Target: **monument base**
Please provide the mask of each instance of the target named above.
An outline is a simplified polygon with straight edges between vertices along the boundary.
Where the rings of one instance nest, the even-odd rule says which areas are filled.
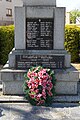
[[[67,52],[67,51],[63,49],[64,50],[40,50],[42,51],[38,50],[16,50],[15,48],[10,52],[9,57],[9,68],[13,69],[11,68],[13,68],[21,70],[28,69],[32,66],[40,66],[38,65],[48,68],[54,69],[58,69],[69,68],[70,67],[71,57]]]
[[[79,73],[72,65],[71,67],[66,69],[60,70],[59,69],[55,70],[55,76],[57,80],[56,83],[55,89],[57,94],[64,95],[64,94],[67,95],[76,95],[77,93],[77,84],[79,80]],[[1,70],[1,79],[3,83],[3,94],[6,95],[10,95],[8,94],[12,95],[17,94],[15,95],[19,94],[18,95],[24,94],[23,91],[24,75],[27,71],[25,70],[16,70],[10,69],[9,70],[8,65],[7,63],[7,68],[5,65],[4,69]]]

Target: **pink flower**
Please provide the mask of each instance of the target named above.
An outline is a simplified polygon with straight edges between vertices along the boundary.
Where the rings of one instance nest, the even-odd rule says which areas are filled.
[[[44,100],[40,100],[37,104],[37,105],[41,105],[42,104],[46,102]]]
[[[52,89],[49,87],[46,88],[48,91]]]
[[[52,77],[50,75],[49,78],[50,82],[52,79]]]
[[[34,92],[34,89],[30,89],[31,92]]]
[[[27,75],[30,79],[31,77],[31,72],[28,72]]]
[[[36,97],[37,101],[39,101],[42,96],[42,94],[38,94]]]
[[[33,99],[36,97],[35,94],[30,94],[30,97]]]
[[[34,77],[31,77],[29,81],[32,83],[33,81],[34,83]]]
[[[37,73],[33,72],[31,73],[31,77],[37,77]]]
[[[41,77],[44,75],[46,75],[46,69],[42,69],[39,73],[38,71],[38,75]]]
[[[43,89],[42,94],[43,98],[46,99],[46,93]]]
[[[37,94],[39,91],[39,89],[34,90],[35,93]]]
[[[32,87],[34,90],[35,86],[35,85],[36,84],[32,83]]]
[[[53,86],[52,82],[48,81],[48,84],[47,82],[49,89],[50,87],[50,91],[53,87]]]
[[[39,79],[35,79],[34,82],[37,84],[39,84]]]
[[[47,92],[49,96],[52,96],[53,95],[51,91],[49,91]]]
[[[32,84],[31,86],[31,82],[27,82],[28,87],[31,88]]]
[[[47,86],[46,87],[47,83],[48,82],[43,82],[42,84],[43,88],[46,88]]]
[[[43,80],[47,80],[48,79],[48,75],[44,75],[42,76]]]
[[[42,95],[43,94],[39,94],[36,96],[40,98]]]
[[[42,79],[39,79],[39,85],[42,85]]]
[[[33,72],[35,71],[30,72],[30,70],[27,74],[28,77],[31,78],[36,76],[37,78],[37,73]]]

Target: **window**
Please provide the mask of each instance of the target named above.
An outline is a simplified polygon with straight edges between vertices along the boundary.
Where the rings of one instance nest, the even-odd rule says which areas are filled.
[[[7,7],[6,12],[6,16],[12,16],[12,9],[8,9]]]
[[[7,0],[5,1],[11,2],[13,0]]]

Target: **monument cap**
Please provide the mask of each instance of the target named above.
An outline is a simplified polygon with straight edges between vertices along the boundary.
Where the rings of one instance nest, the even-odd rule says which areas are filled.
[[[21,0],[23,1],[23,5],[34,6],[56,6],[56,0]]]

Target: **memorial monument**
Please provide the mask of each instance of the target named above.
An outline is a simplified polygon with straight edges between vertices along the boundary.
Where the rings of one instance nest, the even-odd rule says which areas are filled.
[[[1,79],[3,82],[3,94],[23,94],[23,90],[22,86],[24,81],[24,77],[23,76],[26,71],[33,66],[42,66],[46,68],[50,68],[50,69],[54,70],[57,81],[55,88],[57,94],[77,94],[77,83],[79,80],[79,74],[70,64],[70,56],[64,48],[64,38],[65,18],[65,8],[63,7],[56,7],[56,0],[22,0],[23,2],[23,6],[21,7],[15,7],[15,38],[14,47],[12,51],[10,52],[9,56],[9,60],[7,64],[5,65],[4,69],[1,70]]]

